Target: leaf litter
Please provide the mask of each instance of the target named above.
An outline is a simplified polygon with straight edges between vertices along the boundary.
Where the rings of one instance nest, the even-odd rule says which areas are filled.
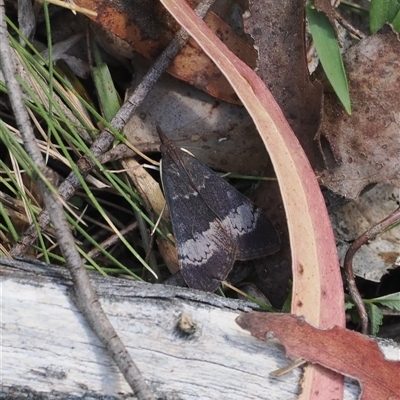
[[[382,207],[380,201],[358,196],[366,186],[372,183],[385,183],[399,187],[400,167],[399,161],[400,147],[399,135],[400,113],[397,97],[400,85],[399,70],[399,44],[397,35],[389,31],[365,39],[348,51],[344,58],[346,70],[348,74],[354,113],[350,117],[343,110],[332,93],[325,92],[320,133],[330,144],[331,154],[324,154],[327,165],[321,176],[321,182],[334,192],[359,202],[375,202],[371,209]],[[310,83],[304,72],[304,65],[298,69],[299,60],[304,53],[303,43],[292,40],[288,42],[278,35],[279,45],[275,46],[278,51],[274,60],[267,61],[268,47],[266,43],[256,42],[260,51],[258,60],[261,74],[270,85],[294,130],[305,149],[316,171],[321,170],[321,155],[318,150],[318,143],[314,140],[319,121],[321,102],[319,83]],[[212,129],[204,134],[208,141],[201,140],[202,135],[197,136],[201,122],[212,109],[213,100],[207,98],[204,103],[209,111],[200,111],[200,118],[176,126],[177,137],[181,137],[181,132],[193,129],[197,133],[188,136],[182,147],[193,147],[193,153],[197,149],[205,149],[204,161],[218,169],[234,170],[235,155],[227,163],[219,162],[220,157],[206,155],[215,152],[215,144],[226,137],[223,131],[229,132],[229,128],[225,126],[220,131],[218,140],[211,139]],[[373,221],[365,212],[366,206],[362,207],[364,220],[351,229],[347,224],[356,222],[352,215],[347,221],[338,214],[336,218],[342,223],[336,230],[349,231],[344,237],[345,242],[351,240]],[[340,329],[335,331],[337,336],[355,341],[357,349],[363,343],[370,353],[365,353],[365,359],[370,360],[372,354],[376,355],[377,364],[389,377],[394,375],[371,345],[355,336],[350,337]],[[246,21],[247,29],[257,33],[257,28],[267,29],[257,17],[262,17],[261,11],[252,4],[254,16]],[[390,249],[376,245],[375,255],[385,262],[398,251],[394,246]],[[362,267],[360,273],[369,279],[380,280],[385,267],[368,275]],[[374,393],[369,378],[364,376],[360,379],[364,384],[364,393]],[[235,144],[239,137],[240,130],[247,131],[246,125],[235,122]],[[252,145],[257,145],[257,140],[242,141],[239,148],[248,145],[248,152],[253,153]],[[153,118],[151,106],[158,100],[153,100],[148,108],[144,108],[142,116]],[[239,172],[259,171],[260,165],[258,160],[256,166]],[[299,29],[299,22],[291,24],[287,22],[279,22]],[[345,363],[339,364],[339,372],[347,371]],[[318,340],[319,332],[306,331]],[[279,23],[275,21],[271,26],[273,34]],[[364,259],[376,266],[376,258]],[[200,76],[199,83],[213,74]],[[151,131],[153,120],[144,131]],[[263,197],[267,189],[260,191],[259,197]],[[231,95],[217,95],[223,100]],[[277,324],[296,323],[286,320]],[[144,140],[152,142],[155,138],[149,137]],[[227,152],[225,158],[232,151],[234,144]],[[219,120],[225,111],[214,118]],[[140,120],[136,119],[136,126],[140,127]],[[188,111],[193,106],[184,104]],[[348,364],[355,364],[353,359],[349,359]],[[305,109],[297,109],[299,103]],[[321,364],[329,367],[325,360]],[[377,400],[382,393],[375,394]],[[328,333],[321,343],[328,339]],[[388,391],[393,390],[388,383]],[[284,61],[279,65],[280,57]],[[246,151],[242,154],[246,160]],[[139,133],[132,130],[132,135]],[[289,54],[287,59],[282,56]],[[281,15],[287,15],[280,10]],[[202,87],[207,90],[207,84]],[[390,395],[397,396],[398,392]],[[282,79],[277,81],[279,75]]]
[[[344,56],[345,69],[348,75],[353,111],[351,117],[344,111],[332,93],[326,93],[320,134],[328,140],[334,160],[334,164],[328,166],[321,176],[321,183],[334,192],[351,199],[356,199],[367,185],[375,183],[386,183],[400,188],[400,104],[398,100],[398,91],[400,87],[400,42],[397,34],[390,30],[385,33],[381,33],[364,39],[348,50]]]

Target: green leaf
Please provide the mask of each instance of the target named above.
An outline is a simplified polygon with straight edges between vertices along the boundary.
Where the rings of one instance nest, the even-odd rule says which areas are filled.
[[[368,300],[374,303],[378,303],[391,309],[395,310],[400,311],[400,292],[396,292],[398,293],[393,293],[388,295],[372,299]]]
[[[291,312],[292,293],[292,285],[290,281],[290,288],[288,292],[288,295],[282,307],[282,312],[287,312],[287,313]]]
[[[91,43],[93,55],[96,65],[91,68],[92,76],[96,89],[98,100],[104,117],[107,121],[111,121],[120,108],[121,102],[107,65],[103,61],[102,63],[100,52],[94,39],[93,38]]]
[[[384,24],[388,23],[392,23],[398,13],[400,9],[400,5],[398,0],[371,0],[370,15],[370,29],[372,34],[375,34],[378,30],[382,28]]]
[[[392,21],[392,23],[391,23],[393,27],[396,32],[400,33],[400,10]]]
[[[336,38],[334,30],[329,20],[325,14],[317,11],[313,5],[307,3],[306,7],[306,11],[310,29],[316,49],[325,73],[334,90],[345,109],[348,114],[351,114],[351,105],[348,85],[342,58],[340,52],[339,45]]]
[[[371,303],[368,303],[367,306],[369,316],[371,323],[371,334],[376,336],[377,332],[378,334],[379,328],[382,324],[383,316],[383,314],[379,308],[375,305]]]
[[[350,310],[354,308],[355,307],[354,303],[350,302],[345,302],[345,310]]]

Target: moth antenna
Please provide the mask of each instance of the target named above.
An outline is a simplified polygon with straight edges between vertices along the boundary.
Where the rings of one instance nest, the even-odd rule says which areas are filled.
[[[166,135],[165,134],[160,127],[160,126],[157,125],[156,128],[162,144],[166,144],[170,142],[170,141]]]

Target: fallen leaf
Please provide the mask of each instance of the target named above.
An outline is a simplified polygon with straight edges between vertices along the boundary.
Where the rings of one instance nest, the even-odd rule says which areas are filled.
[[[156,133],[156,125],[160,125],[176,146],[187,150],[208,166],[217,170],[242,174],[260,176],[264,170],[268,156],[251,118],[243,107],[236,105],[217,101],[207,94],[165,74],[142,103],[135,114],[128,122],[124,130],[127,138],[133,145],[148,152],[159,152],[159,139]]]
[[[304,32],[304,0],[286,0],[278,3],[272,0],[262,2],[256,1],[249,1],[249,15],[244,21],[245,31],[253,37],[258,53],[258,66],[257,73],[271,91],[290,125],[300,142],[311,164],[314,169],[323,169],[322,155],[315,137],[319,127],[322,103],[322,85],[317,82],[311,82],[306,62]],[[268,214],[280,233],[281,239],[281,251],[264,261],[254,260],[258,278],[257,285],[276,307],[280,308],[283,304],[287,297],[288,282],[291,278],[291,261],[289,237],[286,221],[286,214],[282,206],[282,200],[278,183],[269,181],[259,183],[254,201],[262,208],[268,210]],[[274,167],[269,165],[264,174],[269,177],[274,177]]]
[[[288,357],[292,359],[301,357],[312,363],[316,363],[344,375],[357,379],[360,383],[362,390],[360,400],[400,400],[400,362],[386,360],[375,341],[359,333],[337,326],[327,330],[318,329],[305,322],[304,318],[289,314],[279,314],[254,312],[239,316],[236,320],[239,326],[249,331],[254,336],[262,340],[266,340],[267,336],[276,338],[284,345]]]
[[[321,183],[326,186],[334,192],[352,199],[356,199],[363,188],[372,183],[387,183],[400,188],[400,104],[398,100],[398,90],[400,86],[400,44],[397,34],[390,31],[364,39],[348,50],[344,57],[345,68],[348,76],[353,111],[351,117],[346,113],[333,94],[327,94],[324,101],[325,104],[321,129],[321,133],[329,142],[334,160],[321,176]]]
[[[161,0],[164,5],[218,66],[227,78],[252,117],[268,151],[278,178],[288,222],[292,255],[293,285],[293,294],[292,309],[299,314],[305,314],[310,321],[321,327],[327,327],[333,324],[344,325],[343,288],[333,234],[326,208],[317,180],[304,152],[274,98],[260,78],[246,65],[226,48],[212,33],[202,20],[198,18],[183,0]],[[306,393],[316,388],[322,397],[331,392],[332,385],[337,388],[337,399],[343,398],[343,380],[335,374],[330,374],[317,368],[311,368]]]
[[[397,209],[400,201],[400,190],[386,184],[378,184],[368,191],[364,193],[357,199],[347,204],[331,215],[331,218],[336,237],[339,256],[342,265],[347,250],[352,242],[373,226],[385,218]],[[390,269],[400,265],[400,225],[385,232],[383,232],[376,238],[363,245],[357,252],[353,260],[353,272],[358,276],[371,281],[380,282],[382,276],[386,274]]]
[[[322,103],[322,87],[319,82],[311,83],[306,62],[304,30],[305,18],[304,2],[300,0],[278,2],[271,0],[260,3],[255,1],[249,3],[250,16],[245,23],[246,30],[254,39],[259,52],[259,75],[271,91],[302,146],[314,170],[322,169],[324,165],[316,136],[319,127]],[[286,296],[286,291],[281,288],[287,284],[291,274],[287,267],[291,264],[291,245],[286,220],[286,214],[281,205],[280,185],[269,182],[260,182],[256,199],[257,204],[268,209],[272,222],[277,226],[281,235],[281,251],[262,264],[256,262],[256,269],[260,283],[268,296],[277,292],[270,288],[273,279],[273,287],[280,289],[280,296]],[[329,393],[343,381],[342,377],[325,371],[317,366],[305,371],[301,398],[307,398],[312,393],[320,389],[325,393]],[[294,295],[292,303],[292,312],[303,314],[313,310],[304,311],[303,293],[299,293],[294,287]],[[304,266],[300,265],[298,270],[294,270],[295,282]],[[268,176],[273,176],[273,167],[267,169]]]
[[[97,12],[97,17],[89,17],[102,28],[120,39],[123,43],[113,39],[98,30],[99,38],[104,46],[116,55],[128,56],[135,51],[147,58],[155,59],[168,44],[179,27],[171,18],[158,0],[138,1],[119,0],[114,2],[87,0],[76,0],[75,4]],[[167,71],[174,76],[193,85],[217,98],[233,103],[239,103],[238,99],[234,91],[214,63],[210,60],[193,40],[190,40],[175,59]],[[255,68],[256,58],[256,52],[252,47],[234,33],[233,29],[215,14],[210,11],[204,20],[218,37],[237,55],[249,65]],[[190,1],[190,6],[195,7],[196,2]]]
[[[323,162],[318,143],[315,136],[319,128],[322,104],[322,85],[318,82],[311,82],[306,61],[305,36],[305,13],[303,0],[285,0],[278,3],[273,0],[265,0],[261,2],[252,0],[249,4],[250,16],[244,20],[245,31],[251,35],[258,50],[258,66],[257,73],[270,90],[300,142],[310,162],[314,169],[322,169]]]

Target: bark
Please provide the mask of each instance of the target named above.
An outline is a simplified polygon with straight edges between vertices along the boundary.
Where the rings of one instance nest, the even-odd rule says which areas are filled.
[[[228,299],[198,291],[161,285],[154,285],[109,277],[105,278],[93,273],[91,279],[105,311],[151,388],[159,398],[171,400],[218,399],[224,398],[233,400],[252,399],[284,400],[294,399],[300,390],[301,367],[277,379],[270,376],[270,372],[288,364],[282,346],[272,342],[265,343],[252,337],[234,322],[239,313],[251,310],[251,305],[243,301]],[[2,377],[1,398],[74,399],[113,399],[130,398],[131,394],[129,387],[103,347],[69,297],[71,282],[66,268],[4,259],[0,260],[0,273],[2,281]],[[345,399],[358,399],[359,389],[356,381],[346,379]],[[187,334],[178,329],[177,325],[182,312],[193,319]],[[400,350],[388,342],[382,346],[390,357],[400,359]]]

